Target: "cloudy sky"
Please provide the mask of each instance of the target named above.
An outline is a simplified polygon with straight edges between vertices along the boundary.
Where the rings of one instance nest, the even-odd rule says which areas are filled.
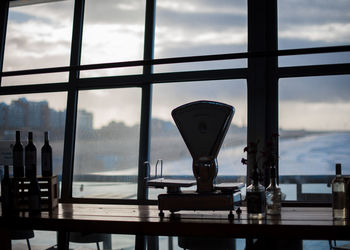
[[[178,0],[157,0],[155,50],[155,58],[222,53],[242,52],[247,50],[247,8],[245,0]],[[61,2],[11,8],[9,15],[8,31],[5,50],[4,71],[23,69],[63,66],[69,65],[70,42],[72,25],[73,1],[67,0]],[[142,59],[143,53],[144,21],[145,1],[141,0],[86,0],[82,54],[82,64],[135,60]],[[348,116],[350,112],[350,76],[345,76],[286,79],[280,80],[280,127],[287,129],[350,129],[350,122]],[[350,45],[350,5],[348,0],[325,1],[321,0],[279,0],[279,49],[342,45]],[[246,82],[235,80],[198,83],[162,84],[154,86],[153,116],[164,119],[170,119],[170,111],[177,106],[192,100],[209,99],[226,102],[235,106],[237,112],[233,122],[238,125],[246,125]],[[112,120],[123,121],[129,124],[137,123],[139,119],[140,89],[116,90],[110,91],[84,91],[79,97],[79,108],[84,108],[94,113],[94,127],[101,127]],[[349,62],[349,53],[291,57],[282,57],[279,62],[281,66],[336,63]],[[155,67],[155,72],[224,68],[246,66],[246,60],[161,66]],[[42,82],[58,82],[67,80],[67,73],[30,77],[16,77],[5,79],[4,85],[24,84]],[[81,72],[82,77],[141,73],[141,68]],[[59,98],[49,98],[49,105],[60,110],[65,108],[65,94],[61,94]],[[29,100],[43,100],[42,95],[26,95]],[[0,97],[4,101],[8,102],[18,96]]]

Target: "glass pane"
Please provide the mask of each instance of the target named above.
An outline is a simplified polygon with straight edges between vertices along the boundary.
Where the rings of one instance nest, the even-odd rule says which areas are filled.
[[[341,0],[330,1],[316,0],[312,1],[292,0],[278,1],[278,43],[279,49],[289,49],[327,46],[350,45],[350,17],[348,14],[350,10],[349,2]],[[331,53],[327,54],[320,54],[297,56],[285,56],[279,58],[279,66],[304,65],[318,64],[341,63],[349,63],[350,53]]]
[[[66,93],[47,93],[43,94],[14,95],[8,96],[1,96],[0,109],[0,140],[15,140],[15,130],[21,130],[21,141],[24,148],[27,143],[28,131],[33,131],[34,143],[37,149],[37,167],[38,175],[41,175],[41,156],[40,151],[44,141],[44,132],[49,130],[49,142],[52,148],[53,154],[53,174],[61,175],[62,170],[64,135],[65,122],[66,118],[65,114],[66,104]]]
[[[197,0],[185,1],[157,0],[156,12],[155,58],[205,55],[212,54],[233,53],[238,52],[247,51],[247,5],[246,1],[228,1],[224,0],[216,1],[209,1]],[[174,65],[156,66],[155,72],[189,70],[207,68],[224,68],[241,67],[246,65],[246,60],[229,60],[225,61],[218,61],[206,63],[194,63]]]
[[[120,1],[108,0],[103,1],[87,0],[85,4],[84,29],[83,34],[82,59],[82,64],[108,63],[115,62],[137,60],[143,59],[144,22],[145,18],[145,1],[141,0],[124,0]],[[81,77],[101,76],[127,74],[142,73],[142,67],[135,67],[131,68],[124,68],[82,72]]]
[[[350,99],[349,76],[328,76],[326,77],[315,77],[291,79],[281,79],[279,85],[279,92],[280,96],[279,103],[280,149],[280,175],[294,177],[295,181],[300,183],[299,194],[297,192],[296,197],[302,197],[301,193],[319,193],[326,194],[330,192],[329,186],[316,184],[328,184],[327,175],[335,176],[335,163],[342,163],[343,174],[350,175],[350,120],[348,115],[350,111]],[[322,180],[317,181],[313,180],[317,177]]]
[[[74,1],[69,0],[65,1],[61,1],[16,7],[10,7],[6,38],[4,58],[4,71],[9,71],[39,68],[45,68],[61,66],[68,66],[70,58],[70,49],[72,33],[72,21]],[[38,76],[8,77],[4,78],[3,85],[15,85],[33,83],[46,83],[67,81],[68,77],[68,73],[57,73],[55,74],[47,74]]]
[[[278,3],[278,15],[279,49],[314,47],[324,46],[345,45],[350,43],[350,18],[349,14],[350,10],[350,6],[348,2],[343,0],[326,1],[320,0],[307,1],[299,0],[280,0]]]
[[[223,81],[216,81],[196,82],[165,84],[160,84],[154,85],[153,90],[152,128],[151,147],[151,176],[155,175],[155,164],[158,158],[164,161],[163,175],[168,176],[178,176],[193,177],[192,166],[192,158],[171,116],[171,111],[175,108],[186,103],[199,100],[209,100],[222,102],[234,106],[236,111],[218,156],[218,178],[224,176],[226,180],[231,181],[233,180],[225,177],[239,177],[244,178],[246,174],[246,168],[241,163],[241,158],[245,156],[243,152],[246,143],[247,133],[246,127],[247,121],[247,95],[246,82],[242,80],[227,80]],[[156,198],[156,192],[164,192],[164,190],[150,189],[150,199]]]
[[[92,90],[79,92],[79,97],[77,121],[77,130],[75,150],[73,188],[73,197],[102,198],[136,198],[138,165],[139,134],[141,95],[140,89],[134,89],[124,89]]]

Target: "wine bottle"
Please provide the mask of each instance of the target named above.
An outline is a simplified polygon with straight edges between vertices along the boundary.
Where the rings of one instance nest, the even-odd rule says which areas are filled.
[[[259,177],[257,168],[256,166],[253,170],[252,179],[252,184],[247,187],[246,192],[247,210],[248,214],[248,218],[253,219],[261,219],[265,217],[265,204],[266,206],[265,188],[259,182]]]
[[[11,182],[9,176],[9,166],[7,165],[4,166],[5,171],[4,172],[4,176],[1,182],[1,194],[2,200],[1,204],[2,208],[2,215],[5,216],[11,214],[12,210],[12,201],[11,186]]]
[[[37,151],[35,146],[33,142],[33,134],[34,133],[30,132],[28,134],[28,143],[25,148],[25,176],[29,178],[36,176],[37,172],[36,166],[37,162]]]
[[[39,215],[41,211],[41,204],[40,191],[40,187],[36,176],[31,176],[30,179],[30,183],[28,189],[28,196],[29,214],[32,216]]]
[[[344,219],[348,217],[348,205],[347,192],[348,192],[347,188],[347,184],[345,179],[342,175],[341,170],[341,164],[337,162],[336,167],[336,175],[334,179],[332,181],[332,197],[333,199],[332,204],[333,214],[333,218],[338,219]]]
[[[281,213],[281,199],[282,195],[281,190],[277,184],[276,170],[275,167],[271,167],[270,170],[270,184],[266,189],[266,200],[267,214],[272,215],[280,215]]]
[[[24,154],[23,147],[20,140],[20,131],[16,131],[16,141],[13,147],[13,173],[14,177],[24,177]]]
[[[44,133],[45,141],[43,146],[41,149],[41,160],[42,172],[42,176],[47,177],[52,176],[52,149],[49,143],[48,135],[48,131]]]

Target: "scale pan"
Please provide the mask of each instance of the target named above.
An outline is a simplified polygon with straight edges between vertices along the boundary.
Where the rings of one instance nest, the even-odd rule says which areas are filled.
[[[234,107],[223,103],[210,101],[195,101],[175,108],[172,112],[172,116],[186,145],[194,161],[201,161],[212,160],[216,158],[228,129],[229,127],[235,111]]]

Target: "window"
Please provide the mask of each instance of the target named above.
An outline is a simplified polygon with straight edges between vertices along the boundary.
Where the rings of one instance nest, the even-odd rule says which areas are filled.
[[[208,99],[226,102],[237,109],[232,125],[219,156],[219,174],[246,175],[246,170],[240,163],[243,148],[249,140],[268,137],[269,133],[281,131],[280,144],[280,174],[283,182],[284,175],[301,175],[295,168],[287,167],[297,160],[288,147],[309,138],[308,133],[322,130],[322,136],[333,132],[349,132],[348,122],[343,114],[348,113],[349,37],[349,7],[344,1],[338,0],[331,4],[318,1],[311,3],[300,1],[278,1],[278,10],[272,1],[218,1],[214,3],[199,0],[185,1],[116,1],[70,0],[15,7],[10,7],[5,40],[1,40],[3,60],[0,91],[1,99],[1,110],[8,110],[12,103],[25,101],[34,105],[44,102],[55,122],[49,128],[55,145],[55,131],[60,128],[59,146],[55,147],[58,165],[63,165],[63,173],[58,166],[56,174],[62,174],[65,182],[64,199],[102,198],[99,202],[122,199],[143,201],[147,199],[144,184],[143,161],[150,160],[153,165],[158,158],[163,158],[165,174],[173,175],[170,165],[183,160],[190,166],[190,158],[170,116],[170,110],[187,102],[200,99]],[[17,127],[25,131],[33,128],[38,119],[21,125],[24,121],[15,117],[24,115],[24,110],[12,113],[9,119],[2,111],[0,123],[14,121],[19,123],[9,131],[5,126],[1,136],[10,136]],[[119,191],[110,196],[91,187],[95,184],[101,186],[113,183],[130,185],[130,193],[121,196]],[[272,41],[278,40],[278,49],[277,53],[278,65],[271,63],[269,56],[251,53],[277,49]],[[166,129],[172,129],[170,138],[177,145],[170,154],[164,146],[164,134]],[[331,119],[315,115],[320,108],[324,113],[333,110]],[[278,28],[275,33],[271,32],[275,23],[272,17],[278,15]],[[263,11],[264,4],[275,11],[270,15]],[[332,151],[340,161],[348,161],[335,151]],[[192,175],[191,170],[185,170],[179,174]],[[329,177],[332,171],[319,172]],[[40,112],[36,111],[33,117],[40,118]],[[317,53],[309,49],[320,47]],[[116,174],[107,175],[113,171],[121,171]],[[302,129],[307,134],[300,137]],[[312,144],[303,143],[307,148]]]
[[[138,160],[140,113],[140,89],[110,89],[108,90],[91,90],[79,92],[79,96],[75,153],[73,189],[73,197],[98,198],[114,198],[125,199],[136,198],[137,188],[137,172]]]
[[[9,9],[4,58],[4,64],[3,71],[10,71],[43,68],[49,68],[69,65],[72,28],[72,19],[74,0],[63,1],[33,5],[16,6]],[[68,80],[68,75],[66,71],[62,73],[40,74],[25,76],[16,76],[3,78],[2,86],[29,84],[64,82]]]

